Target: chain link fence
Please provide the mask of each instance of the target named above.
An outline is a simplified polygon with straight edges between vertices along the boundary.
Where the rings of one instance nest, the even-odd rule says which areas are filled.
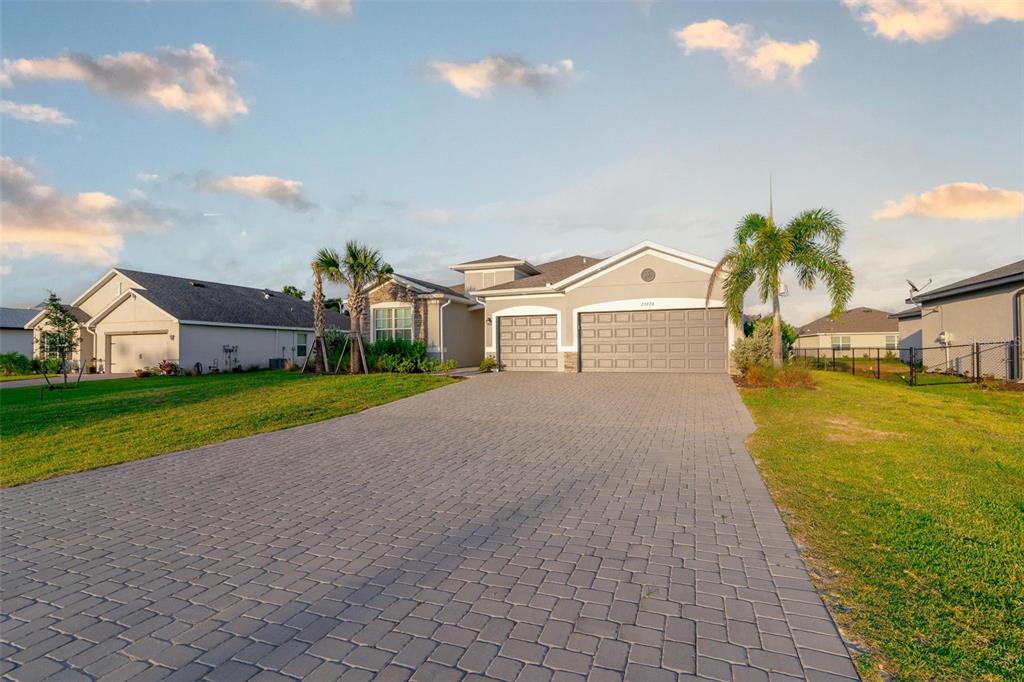
[[[845,372],[879,379],[897,377],[912,386],[977,382],[985,380],[1006,381],[1021,381],[1024,363],[1019,342],[1000,341],[921,347],[906,347],[898,349],[874,347],[840,348],[792,348],[791,361],[799,362],[820,370]]]

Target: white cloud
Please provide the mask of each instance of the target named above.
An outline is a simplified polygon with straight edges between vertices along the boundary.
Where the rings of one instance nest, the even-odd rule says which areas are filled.
[[[436,227],[445,227],[450,225],[458,218],[452,210],[436,209],[432,209],[416,210],[411,212],[410,216],[414,222]]]
[[[145,172],[139,172],[136,176],[139,181],[149,184],[159,182],[161,178],[158,174]]]
[[[891,40],[923,43],[947,37],[966,24],[972,23],[987,24],[997,20],[1024,21],[1024,3],[1020,0],[843,0],[844,4],[854,12],[858,19],[872,27],[874,34]]]
[[[942,185],[920,194],[907,195],[897,201],[890,201],[872,217],[877,220],[891,220],[916,215],[939,219],[952,219],[974,221],[1012,219],[1024,213],[1024,196],[1021,192],[989,187],[981,183],[962,182]]]
[[[52,188],[37,184],[33,172],[7,157],[0,157],[0,189],[3,238],[0,251],[4,258],[28,258],[38,256],[50,256],[70,261],[109,265],[123,246],[124,234],[163,228],[167,222],[156,209],[141,201],[124,202],[103,192],[86,192],[71,196],[61,195]]]
[[[313,203],[304,196],[301,182],[294,180],[262,175],[251,176],[227,176],[198,183],[198,188],[221,193],[232,193],[255,198],[266,199],[295,210],[304,211],[314,207]]]
[[[282,4],[297,8],[306,11],[326,16],[341,17],[350,17],[353,11],[353,4],[351,0],[277,0]]]
[[[26,104],[5,100],[0,100],[0,114],[18,120],[49,125],[64,126],[74,126],[76,122],[59,109],[44,106],[36,104]]]
[[[479,98],[488,93],[496,86],[512,86],[525,87],[536,92],[546,91],[560,81],[571,76],[574,71],[574,62],[569,59],[564,59],[555,64],[543,64],[533,65],[515,57],[487,57],[476,62],[452,62],[432,61],[427,66],[428,74],[450,84],[461,93],[473,98]]]
[[[96,58],[86,55],[66,55],[50,58],[4,60],[0,82],[10,84],[17,80],[65,80],[83,82],[91,89],[135,104],[154,106],[188,114],[211,126],[224,124],[236,116],[249,113],[246,102],[237,92],[236,83],[226,72],[225,66],[207,45],[196,43],[190,49],[162,48],[151,54],[128,52]]]
[[[761,80],[774,81],[785,74],[792,80],[797,78],[802,70],[816,59],[820,51],[818,43],[812,40],[795,43],[775,40],[766,35],[754,39],[752,27],[746,24],[730,24],[717,18],[688,25],[673,34],[678,44],[688,54],[698,51],[712,51],[718,53],[731,64],[741,68]]]

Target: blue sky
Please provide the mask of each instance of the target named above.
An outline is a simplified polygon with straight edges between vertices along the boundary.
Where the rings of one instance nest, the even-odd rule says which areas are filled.
[[[401,272],[447,283],[458,280],[447,265],[500,252],[539,261],[573,254],[608,255],[646,238],[713,259],[721,255],[743,213],[766,210],[769,171],[774,175],[776,217],[819,205],[836,209],[849,225],[846,252],[859,279],[854,304],[898,308],[906,294],[905,278],[946,282],[1024,257],[1024,20],[1021,3],[980,0],[971,13],[940,2],[924,10],[910,2],[900,15],[871,0],[838,3],[399,3],[299,0],[289,3],[2,3],[4,200],[0,292],[4,306],[37,302],[49,287],[70,299],[112,265],[256,286],[309,285],[308,262],[317,248],[355,238],[372,243]],[[783,313],[800,324],[828,310],[825,292],[796,292],[795,279]]]

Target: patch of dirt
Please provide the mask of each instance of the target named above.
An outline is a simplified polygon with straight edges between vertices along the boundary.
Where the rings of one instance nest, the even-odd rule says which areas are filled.
[[[831,429],[827,436],[828,440],[836,442],[857,442],[867,440],[882,440],[888,438],[900,438],[901,434],[868,428],[851,419],[844,417],[834,417],[825,420]]]

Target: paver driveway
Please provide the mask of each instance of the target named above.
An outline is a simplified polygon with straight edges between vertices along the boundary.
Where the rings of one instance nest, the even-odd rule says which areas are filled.
[[[488,375],[340,419],[16,488],[3,493],[3,667],[15,680],[105,675],[111,679],[282,679],[472,679],[475,674],[501,679],[675,680],[692,674],[724,680],[857,675],[742,442],[751,421],[729,379],[712,375]]]

